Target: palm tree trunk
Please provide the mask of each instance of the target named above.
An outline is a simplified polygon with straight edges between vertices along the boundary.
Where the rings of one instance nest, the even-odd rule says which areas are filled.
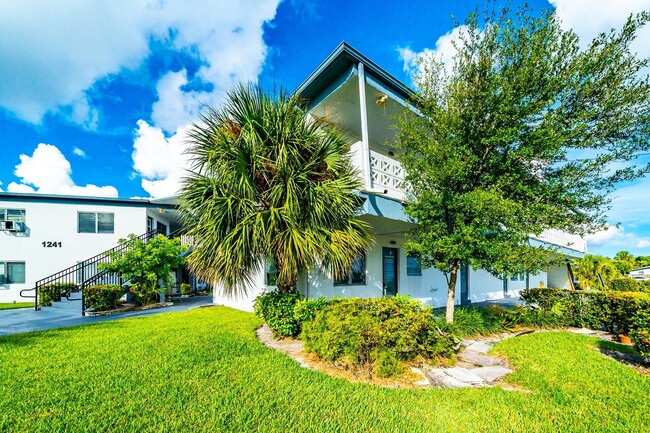
[[[283,293],[293,293],[297,291],[297,278],[293,277],[287,282],[281,282],[279,279],[277,283],[278,291],[278,292]]]
[[[455,303],[455,293],[459,264],[459,260],[454,260],[451,265],[449,274],[448,287],[447,299],[446,308],[446,322],[451,323],[453,322]]]

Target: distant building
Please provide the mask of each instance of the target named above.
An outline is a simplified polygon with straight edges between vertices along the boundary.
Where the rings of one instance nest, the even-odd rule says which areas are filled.
[[[0,302],[26,301],[19,292],[34,288],[39,280],[58,273],[63,278],[53,279],[52,282],[66,281],[81,284],[91,278],[97,272],[95,264],[90,259],[117,245],[119,239],[132,234],[143,236],[147,233],[157,233],[169,235],[180,227],[176,198],[151,200],[143,199],[127,199],[12,193],[1,192],[0,197]],[[66,272],[73,275],[64,280]],[[23,294],[34,296],[32,291]]]
[[[645,266],[647,267],[643,267],[635,269],[634,269],[629,273],[629,277],[638,280],[650,280],[650,266]]]

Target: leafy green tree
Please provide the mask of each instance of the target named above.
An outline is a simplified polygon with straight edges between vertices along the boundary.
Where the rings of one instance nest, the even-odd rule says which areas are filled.
[[[636,260],[634,256],[630,252],[622,250],[616,253],[613,262],[619,271],[623,276],[627,276],[635,266]]]
[[[129,245],[126,249],[109,253],[112,262],[99,264],[99,270],[118,273],[125,281],[129,281],[136,303],[142,305],[156,300],[158,294],[164,294],[173,280],[173,272],[184,263],[183,253],[185,248],[181,244],[179,239],[169,239],[163,235],[157,235],[146,242],[131,233],[127,238],[118,240],[120,244]]]
[[[413,100],[422,116],[405,113],[399,120],[397,144],[403,149],[402,161],[407,171],[413,199],[405,211],[419,223],[408,234],[407,248],[420,254],[424,265],[437,267],[448,276],[447,320],[452,322],[457,272],[462,263],[487,270],[497,275],[518,271],[513,266],[530,271],[544,269],[554,259],[553,248],[530,246],[529,235],[538,235],[551,227],[579,234],[594,232],[604,227],[610,200],[608,195],[617,182],[643,175],[649,168],[632,166],[636,154],[649,148],[650,88],[647,77],[639,78],[639,71],[648,66],[648,59],[638,59],[629,48],[639,29],[648,22],[648,13],[630,17],[622,30],[600,35],[582,51],[575,33],[563,30],[554,11],[536,12],[524,6],[514,13],[507,9],[473,13],[465,20],[449,72],[437,59],[423,60],[417,82],[419,90]]]
[[[266,94],[260,87],[242,85],[231,91],[221,109],[209,109],[189,131],[190,153],[194,165],[182,188],[182,209],[188,234],[196,239],[196,244],[188,259],[189,266],[200,279],[220,284],[227,295],[237,295],[245,291],[253,276],[262,270],[265,260],[270,260],[277,268],[277,284],[279,292],[295,292],[299,272],[314,266],[331,271],[336,275],[344,275],[357,255],[367,248],[371,240],[368,224],[356,218],[361,202],[354,191],[360,188],[360,178],[348,159],[349,145],[341,133],[321,119],[311,118],[301,100],[282,91],[275,95]]]
[[[650,256],[637,256],[635,260],[635,267],[637,268],[650,266]]]
[[[614,261],[607,257],[599,255],[586,254],[583,258],[574,260],[573,266],[574,274],[581,289],[606,290],[612,280],[627,275],[622,275],[619,270]]]

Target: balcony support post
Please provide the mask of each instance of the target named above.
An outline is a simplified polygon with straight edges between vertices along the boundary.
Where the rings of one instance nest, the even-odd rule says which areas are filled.
[[[358,65],[358,75],[359,91],[360,107],[361,129],[361,136],[362,140],[361,153],[363,180],[366,191],[372,189],[371,178],[371,169],[369,144],[367,114],[365,84],[366,84],[364,66],[361,62]]]

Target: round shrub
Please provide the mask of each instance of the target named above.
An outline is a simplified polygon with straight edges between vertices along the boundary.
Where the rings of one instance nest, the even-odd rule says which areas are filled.
[[[409,361],[417,357],[432,358],[438,356],[449,356],[453,351],[453,342],[450,336],[441,336],[437,328],[435,319],[431,310],[412,300],[399,297],[371,299],[341,299],[328,305],[317,313],[312,321],[306,323],[302,334],[305,341],[305,347],[327,361],[339,361],[359,367],[370,367],[379,375],[392,375],[400,369],[395,362]]]
[[[121,286],[117,285],[106,284],[104,285],[98,285],[89,287],[84,290],[84,300],[86,309],[90,309],[94,311],[105,311],[114,309],[118,307],[120,298],[124,295],[125,291]]]
[[[266,292],[257,297],[254,302],[254,310],[256,314],[266,322],[276,337],[289,337],[298,335],[300,331],[300,322],[295,318],[294,309],[297,302],[302,299],[301,293],[281,293],[274,291],[272,292]]]

